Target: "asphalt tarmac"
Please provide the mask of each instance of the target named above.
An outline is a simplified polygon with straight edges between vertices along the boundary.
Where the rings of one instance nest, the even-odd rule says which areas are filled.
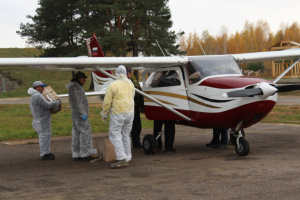
[[[176,135],[174,147],[178,149],[178,152],[169,154],[162,152],[156,155],[145,155],[142,149],[133,149],[133,158],[128,168],[110,169],[110,162],[98,161],[92,164],[88,161],[74,161],[71,157],[71,137],[65,137],[53,138],[51,144],[51,151],[56,154],[56,159],[52,161],[40,161],[39,156],[38,140],[7,141],[0,143],[0,199],[88,199],[114,200],[121,199],[139,199],[143,200],[154,199],[164,200],[185,199],[217,199],[282,199],[300,199],[300,137],[299,130],[300,126],[294,125],[259,123],[246,129],[246,138],[250,144],[250,154],[245,157],[238,157],[233,146],[223,149],[208,148],[204,145],[212,139],[212,129],[200,129],[176,125]],[[108,133],[100,133],[93,136],[101,144],[104,138],[108,137]],[[153,133],[151,129],[142,129],[142,136]]]

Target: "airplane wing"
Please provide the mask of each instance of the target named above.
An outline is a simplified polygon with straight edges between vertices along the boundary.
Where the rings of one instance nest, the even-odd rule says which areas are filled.
[[[87,70],[94,71],[95,67],[104,69],[115,68],[120,65],[124,65],[126,67],[133,67],[154,68],[169,67],[187,64],[188,60],[186,57],[177,56],[172,57],[83,57],[47,58],[0,58],[0,66],[23,66],[37,68],[47,70],[57,70],[66,71],[83,70]]]
[[[142,67],[143,68],[156,68],[169,67],[187,64],[188,58],[184,56],[164,57],[88,57],[82,56],[80,57],[69,57],[59,58],[55,57],[51,58],[0,58],[0,66],[23,66],[36,68],[48,70],[59,70],[66,71],[83,70],[87,70],[94,71],[95,67],[100,68],[106,69],[115,68],[119,66],[119,65],[123,65],[127,67],[136,68]],[[233,56],[237,63],[243,63],[260,62],[281,60],[290,59],[296,59],[300,58],[300,48],[296,48],[298,49],[293,49],[280,51],[258,52],[253,53],[233,54],[229,54]]]
[[[251,53],[235,54],[231,54],[231,56],[233,56],[237,63],[247,63],[262,62],[271,61],[282,60],[295,59],[299,59],[300,57],[300,48],[294,48],[296,49],[292,49],[280,51],[276,51],[260,52]]]

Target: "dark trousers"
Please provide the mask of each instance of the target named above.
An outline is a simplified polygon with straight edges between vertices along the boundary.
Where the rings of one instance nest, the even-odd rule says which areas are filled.
[[[154,125],[153,132],[155,139],[159,133],[160,131],[161,133],[162,129],[163,124],[164,124],[165,142],[165,148],[166,150],[174,148],[173,147],[173,146],[175,135],[175,121],[165,120],[154,120]],[[160,136],[157,140],[158,144],[158,148],[162,149],[162,141]]]
[[[228,129],[226,128],[213,128],[213,139],[214,143],[219,143],[220,137],[221,134],[221,143],[224,144],[228,144]]]
[[[139,147],[141,145],[140,142],[141,125],[140,112],[135,112],[134,116],[134,120],[133,121],[131,133],[132,143],[133,147]]]

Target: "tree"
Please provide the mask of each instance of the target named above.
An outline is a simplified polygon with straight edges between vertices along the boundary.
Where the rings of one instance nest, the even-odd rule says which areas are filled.
[[[217,54],[227,54],[228,46],[227,47],[228,43],[228,31],[226,27],[224,25],[221,29],[220,34],[217,38],[216,40],[217,44],[218,45],[216,50],[217,52]]]
[[[266,51],[267,47],[266,46],[268,39],[268,37],[270,33],[270,29],[268,23],[262,20],[259,20],[256,25],[255,28],[255,34],[256,44],[257,50],[255,50],[259,52],[264,51]]]
[[[174,31],[170,31],[171,26],[172,28],[171,13],[169,8],[167,5],[168,0],[157,0],[153,1],[137,0],[131,0],[129,6],[129,28],[128,33],[130,36],[130,41],[127,43],[129,48],[128,50],[133,50],[133,56],[138,56],[139,52],[142,52],[146,55],[156,55],[162,56],[162,53],[156,43],[156,39],[162,48],[166,55],[175,54],[175,55],[184,53],[179,48],[179,44],[175,45],[176,41],[184,32],[179,32],[177,35]]]
[[[117,56],[126,56],[129,51],[133,51],[133,56],[138,56],[140,51],[147,55],[162,55],[156,44],[157,39],[166,54],[176,54],[183,53],[176,42],[177,37],[181,36],[183,32],[176,33],[170,30],[172,25],[170,9],[167,5],[168,0],[144,1],[146,0],[47,0],[40,0],[36,16],[26,16],[34,21],[33,23],[21,24],[20,29],[17,33],[23,37],[27,37],[29,43],[37,47],[47,48],[44,54],[55,56],[64,56],[85,51],[84,38],[89,37],[94,33],[100,38],[100,43],[105,53]]]
[[[216,41],[214,37],[209,34],[208,30],[206,30],[202,32],[202,36],[201,38],[203,42],[203,45],[202,46],[205,51],[207,55],[215,55],[216,53]]]
[[[76,3],[78,0],[69,1],[71,0],[40,0],[39,2],[40,8],[39,6],[36,10],[37,15],[33,16],[28,15],[27,18],[32,19],[33,23],[29,23],[25,24],[21,23],[20,27],[20,31],[16,32],[23,37],[28,37],[28,43],[40,48],[46,48],[44,55],[47,56],[64,56],[68,54],[77,50],[79,43],[78,43],[81,36],[81,30],[78,26],[77,16],[78,10]],[[53,48],[56,50],[54,51],[50,50]]]
[[[285,30],[284,37],[286,41],[295,41],[299,42],[300,40],[300,30],[299,26],[295,21],[291,26],[286,28]]]

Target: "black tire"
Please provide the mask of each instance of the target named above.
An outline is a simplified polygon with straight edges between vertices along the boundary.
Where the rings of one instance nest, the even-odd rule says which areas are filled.
[[[250,148],[248,141],[243,137],[242,136],[239,140],[239,149],[237,145],[235,145],[235,150],[238,156],[247,156],[249,154]]]
[[[148,134],[144,136],[143,143],[143,147],[145,154],[149,154],[153,152],[157,147],[157,145],[158,145],[156,140],[154,136],[150,134]]]
[[[234,129],[230,129],[228,130],[230,137],[230,142],[232,145],[236,145],[236,138],[237,138],[235,134],[232,133],[234,133]],[[244,138],[245,136],[245,134],[244,129],[241,129],[241,133]]]

